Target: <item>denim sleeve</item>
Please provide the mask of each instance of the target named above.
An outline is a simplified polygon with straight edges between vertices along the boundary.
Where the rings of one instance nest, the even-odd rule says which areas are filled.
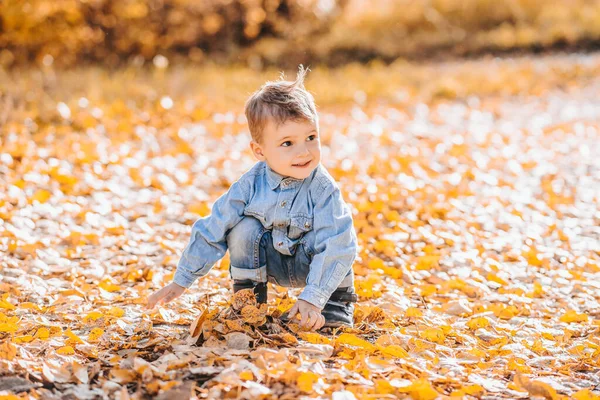
[[[226,235],[243,217],[243,212],[248,201],[247,184],[243,178],[231,185],[230,189],[215,201],[210,215],[199,219],[193,224],[190,241],[184,250],[177,267],[173,281],[177,284],[186,288],[190,287],[197,278],[205,276],[216,262],[224,256],[227,250]]]
[[[357,241],[350,210],[343,200],[339,189],[328,182],[315,204],[313,229],[315,230],[315,254],[311,263],[306,286],[298,298],[306,301],[322,309],[331,295],[338,287],[351,268],[356,257]]]

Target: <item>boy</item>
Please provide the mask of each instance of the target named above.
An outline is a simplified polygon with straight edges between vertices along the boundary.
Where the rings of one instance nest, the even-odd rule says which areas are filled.
[[[304,78],[307,71],[301,65],[295,82],[281,80],[266,83],[247,100],[245,110],[252,139],[250,147],[259,161],[237,181],[214,204],[211,215],[197,220],[193,226],[190,240],[179,261],[173,282],[149,297],[147,307],[152,308],[159,302],[165,303],[178,297],[199,277],[206,275],[216,261],[223,257],[226,251],[230,251],[230,275],[233,280],[233,291],[252,287],[259,303],[267,302],[267,281],[286,287],[305,287],[288,314],[290,320],[299,313],[301,328],[315,330],[325,327],[353,326],[353,311],[357,296],[354,292],[352,264],[356,256],[356,238],[350,210],[344,201],[335,181],[320,163],[321,153],[318,118],[313,97],[304,87]]]

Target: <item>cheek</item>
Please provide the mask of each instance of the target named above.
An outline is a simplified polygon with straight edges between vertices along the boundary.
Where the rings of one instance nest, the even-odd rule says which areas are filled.
[[[316,154],[320,154],[321,150],[320,142],[316,141],[315,142],[310,144],[309,147],[309,148],[311,152],[312,153],[316,155]]]

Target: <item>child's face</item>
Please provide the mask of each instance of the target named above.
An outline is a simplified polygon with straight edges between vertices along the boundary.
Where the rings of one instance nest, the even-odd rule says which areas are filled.
[[[282,175],[300,179],[307,178],[320,162],[321,151],[318,127],[307,121],[288,121],[277,127],[273,121],[269,120],[263,132],[261,143],[251,142],[252,151],[259,160],[264,161],[276,172]]]

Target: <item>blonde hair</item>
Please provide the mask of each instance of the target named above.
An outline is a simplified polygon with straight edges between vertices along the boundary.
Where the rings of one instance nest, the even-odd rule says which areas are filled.
[[[306,74],[309,70],[300,65],[297,76],[295,81],[289,81],[283,80],[283,72],[279,81],[271,81],[267,82],[258,90],[252,94],[245,104],[245,113],[248,123],[251,136],[255,142],[260,143],[265,126],[270,118],[278,126],[290,120],[297,121],[308,121],[318,126],[318,116],[313,96],[304,88],[304,81]]]

